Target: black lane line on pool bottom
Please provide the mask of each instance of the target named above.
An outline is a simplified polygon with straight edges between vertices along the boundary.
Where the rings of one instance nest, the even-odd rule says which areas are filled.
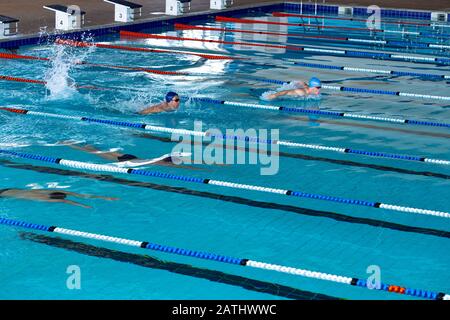
[[[247,290],[269,294],[291,299],[312,300],[335,300],[340,298],[298,289],[279,284],[262,281],[204,268],[196,267],[186,264],[162,260],[146,255],[129,253],[83,243],[57,237],[53,237],[27,232],[19,232],[19,235],[22,240],[27,240],[46,245],[71,251],[90,256],[115,260],[121,262],[130,263],[147,268],[163,270],[173,273],[207,280],[243,288]]]
[[[49,174],[55,174],[65,176],[72,176],[114,183],[128,186],[145,188],[162,191],[188,195],[245,205],[260,208],[291,212],[307,216],[328,218],[340,222],[360,224],[406,232],[430,235],[445,238],[450,238],[450,232],[436,229],[409,226],[401,224],[368,218],[359,218],[333,212],[310,209],[289,205],[253,200],[240,197],[193,190],[182,187],[177,187],[138,181],[129,180],[108,175],[104,175],[90,174],[82,172],[49,167],[37,166],[26,164],[16,163],[6,160],[0,160],[0,164],[13,168],[27,170]]]
[[[405,174],[418,175],[422,176],[431,177],[443,179],[450,179],[450,175],[445,174],[426,171],[417,171],[406,169],[387,166],[363,163],[349,160],[343,160],[312,156],[302,154],[294,153],[282,152],[278,152],[279,156],[304,160],[311,161],[318,161],[325,162],[342,165],[372,169],[380,171],[385,171],[398,173]],[[170,143],[179,143],[176,141],[172,141],[170,138],[162,137],[146,133],[136,133],[132,135],[139,137],[156,140],[161,142]],[[208,146],[210,144],[206,142],[202,142],[204,146]],[[248,146],[246,146],[244,151],[249,152]],[[238,147],[234,145],[234,150],[236,151]],[[224,146],[228,149],[231,149],[230,146]],[[239,148],[239,150],[243,150],[243,148]]]

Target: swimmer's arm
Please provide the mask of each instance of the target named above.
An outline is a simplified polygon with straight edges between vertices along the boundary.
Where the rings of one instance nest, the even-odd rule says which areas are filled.
[[[87,199],[100,199],[112,201],[116,200],[120,200],[118,198],[108,197],[94,195],[88,194],[80,194],[72,192],[66,191],[64,191],[64,193],[70,196]]]
[[[47,202],[60,203],[64,203],[76,206],[82,207],[86,209],[92,209],[92,207],[87,205],[82,204],[71,200],[63,199],[38,199],[41,201]]]
[[[292,90],[286,90],[275,93],[268,96],[269,99],[273,99],[278,97],[280,96],[289,95],[293,93],[294,93],[299,96],[301,96],[305,95],[305,93],[304,89],[296,89]]]
[[[154,113],[158,113],[164,111],[164,109],[162,107],[163,104],[158,104],[145,109],[139,112],[138,113],[142,115],[152,114]]]
[[[279,97],[279,96],[283,96],[288,94],[293,90],[283,90],[285,91],[280,91],[275,93],[268,96],[269,99],[273,99]]]

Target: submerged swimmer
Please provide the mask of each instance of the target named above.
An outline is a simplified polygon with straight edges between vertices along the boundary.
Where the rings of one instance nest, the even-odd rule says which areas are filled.
[[[294,96],[301,97],[312,96],[316,96],[320,94],[321,85],[321,81],[317,78],[314,77],[310,79],[309,84],[305,82],[298,82],[296,83],[302,85],[302,88],[297,88],[286,90],[285,90],[268,95],[267,98],[271,100],[277,98],[281,96]]]
[[[178,109],[180,104],[180,99],[177,93],[173,92],[168,92],[165,97],[165,101],[156,105],[151,106],[137,113],[143,115],[156,113],[165,112],[170,112],[174,111]]]
[[[32,200],[50,202],[57,202],[69,204],[86,208],[90,208],[92,207],[70,200],[65,199],[67,196],[71,196],[86,199],[100,199],[112,201],[113,200],[118,200],[118,198],[105,197],[86,194],[80,194],[72,192],[58,190],[46,189],[30,190],[24,189],[10,188],[5,189],[0,189],[0,198],[11,198]]]
[[[90,145],[86,145],[82,146],[71,143],[68,141],[64,141],[59,144],[64,144],[74,149],[84,151],[89,153],[94,154],[105,159],[115,161],[111,165],[116,165],[122,167],[136,167],[146,165],[161,165],[181,167],[182,168],[199,169],[191,166],[178,165],[182,162],[181,158],[186,156],[190,156],[190,154],[178,153],[166,154],[160,157],[151,159],[141,159],[134,155],[130,154],[122,153],[114,151],[102,151]]]

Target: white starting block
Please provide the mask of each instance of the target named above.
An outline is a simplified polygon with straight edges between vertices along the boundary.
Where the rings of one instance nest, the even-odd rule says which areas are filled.
[[[142,12],[142,5],[122,0],[104,0],[104,2],[114,4],[115,8],[115,21],[118,22],[133,22],[137,16],[141,16]]]
[[[3,38],[16,35],[18,32],[18,24],[19,20],[17,19],[1,15],[0,16],[0,39]]]
[[[233,0],[210,0],[210,9],[214,9],[219,10],[225,9],[231,7],[233,4]]]
[[[166,12],[164,12],[168,15],[172,15],[176,16],[181,15],[190,11],[190,8],[191,0],[166,0]]]
[[[339,6],[338,9],[338,14],[341,15],[353,15],[353,7],[347,6]]]
[[[58,30],[70,31],[71,30],[80,29],[84,24],[84,18],[85,12],[80,10],[78,6],[69,6],[69,7],[62,5],[47,5],[42,8],[55,12],[55,29]]]
[[[447,16],[446,12],[431,12],[431,19],[432,21],[447,22]]]

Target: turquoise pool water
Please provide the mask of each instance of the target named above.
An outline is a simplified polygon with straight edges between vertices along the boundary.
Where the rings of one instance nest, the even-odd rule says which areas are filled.
[[[195,121],[202,121],[204,129],[279,129],[281,140],[450,160],[450,136],[447,128],[423,127],[325,117],[310,117],[297,114],[185,101],[177,112],[145,116],[135,114],[146,106],[160,101],[167,91],[176,91],[183,97],[205,97],[238,102],[307,108],[450,123],[449,103],[444,101],[323,90],[321,100],[286,100],[266,101],[260,97],[267,91],[279,89],[279,85],[260,82],[257,78],[284,80],[306,80],[314,76],[331,85],[450,96],[448,81],[296,67],[294,61],[344,66],[450,75],[450,67],[431,64],[343,57],[214,43],[148,39],[127,39],[113,35],[97,40],[105,43],[210,53],[251,58],[243,61],[205,60],[195,56],[123,51],[98,48],[74,48],[45,43],[39,46],[19,48],[18,54],[50,58],[50,62],[0,59],[2,75],[48,81],[47,86],[1,81],[0,106],[59,114],[144,123],[160,126],[193,130]],[[450,224],[448,219],[323,201],[146,177],[84,171],[1,155],[0,188],[46,188],[113,197],[120,200],[73,199],[93,208],[87,209],[66,204],[2,198],[0,202],[1,217],[220,254],[351,277],[368,278],[368,266],[380,266],[382,283],[450,293],[448,243]],[[0,277],[2,299],[269,299],[302,298],[300,290],[344,299],[407,299],[411,297],[278,273],[65,236],[55,240],[53,234],[30,235],[17,228],[1,226]],[[168,173],[285,189],[441,211],[450,211],[449,166],[306,149],[280,147],[279,170],[276,175],[260,175],[261,165],[195,165],[195,170],[164,166],[151,166],[146,169]],[[69,139],[92,145],[101,150],[113,149],[145,158],[155,158],[170,152],[176,143],[156,138],[168,135],[90,123],[14,114],[0,111],[0,149],[95,163],[111,163],[99,157],[57,143]],[[262,42],[367,51],[376,50],[413,55],[449,57],[448,51],[391,48],[259,35],[249,37],[226,32],[193,30],[175,31],[170,27],[166,30],[141,30],[145,32],[196,38]],[[166,76],[136,71],[90,67],[73,63],[76,59],[90,62],[194,73],[188,76]],[[299,27],[259,26],[211,21],[194,21],[197,25],[263,30],[277,32],[319,34]],[[68,290],[66,269],[72,265],[80,266],[81,290]],[[325,20],[328,25],[363,27],[361,22]],[[412,41],[448,44],[448,40],[421,37]],[[450,29],[434,30],[427,28],[409,27],[405,29],[447,34]],[[73,89],[73,84],[98,86],[104,90]],[[322,35],[349,35],[341,31],[325,31]],[[157,259],[143,264],[140,255]],[[299,22],[295,17],[280,21]]]

